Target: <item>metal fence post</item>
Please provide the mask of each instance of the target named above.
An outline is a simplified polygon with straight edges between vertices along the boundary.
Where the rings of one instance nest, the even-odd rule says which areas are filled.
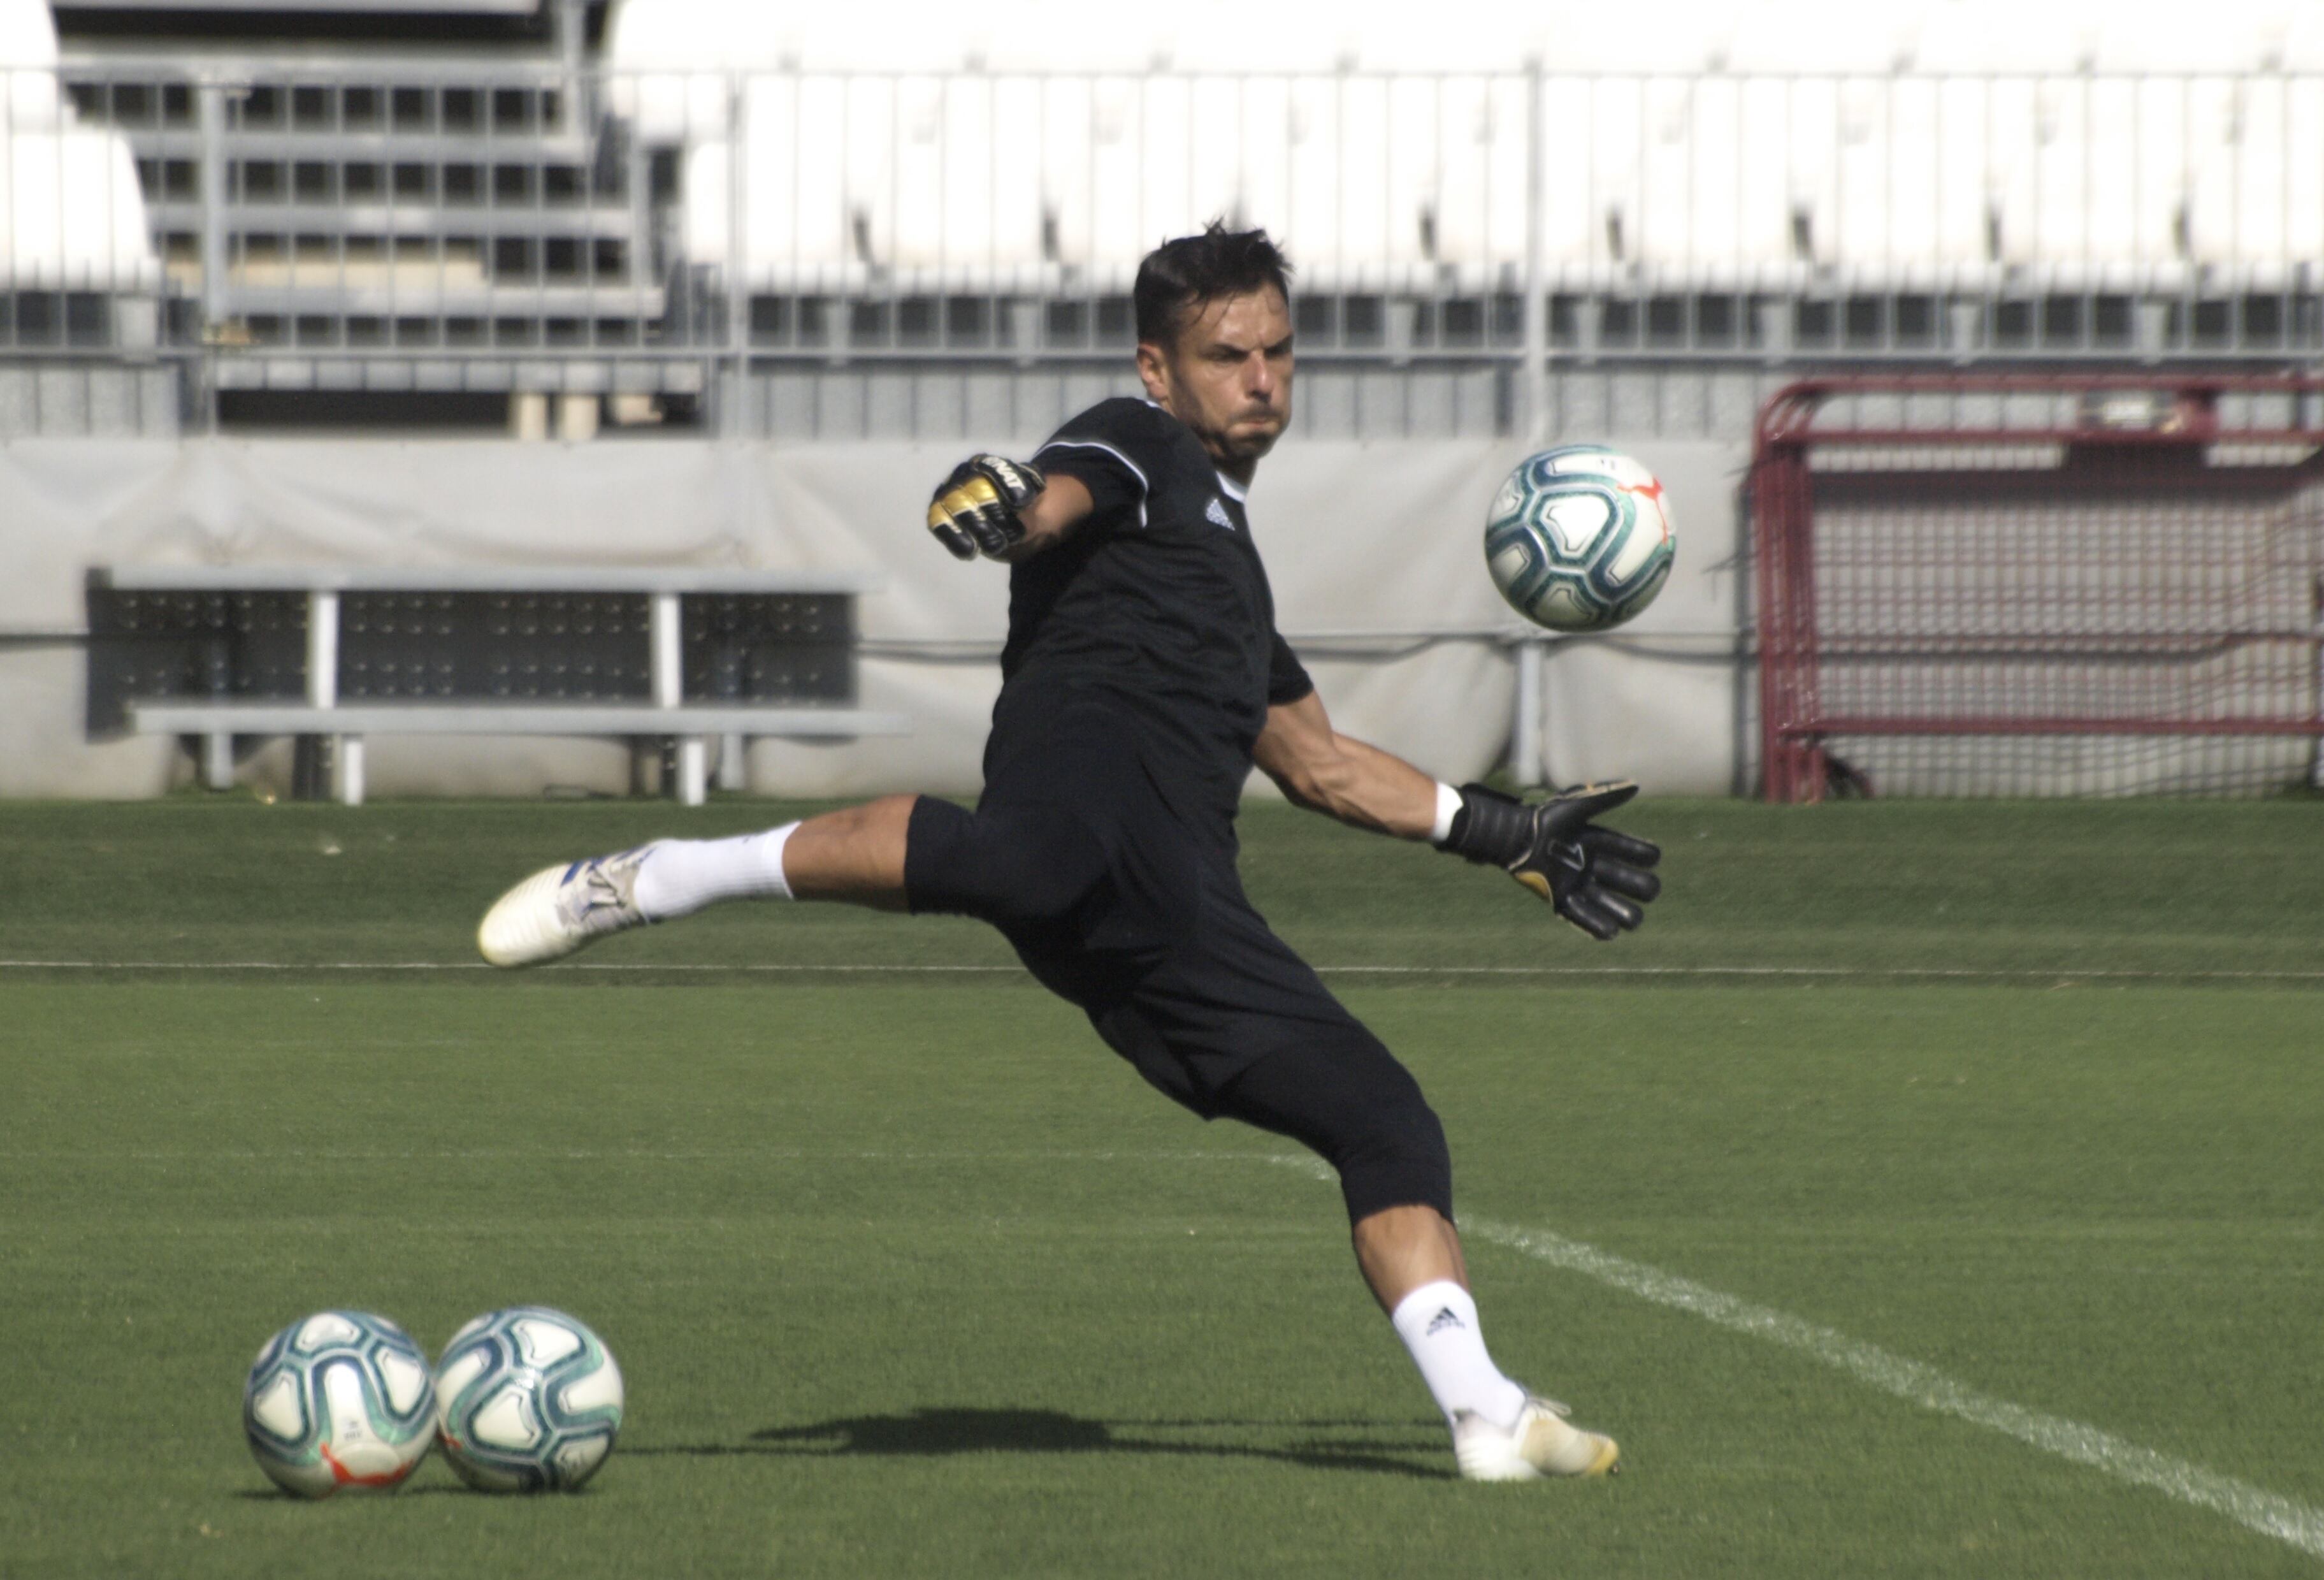
[[[1521,319],[1525,362],[1522,379],[1523,430],[1528,448],[1537,448],[1545,442],[1549,425],[1548,356],[1545,265],[1545,176],[1542,143],[1545,130],[1544,69],[1539,56],[1527,60],[1527,113],[1525,291]]]
[[[1532,788],[1545,781],[1542,725],[1545,640],[1527,633],[1514,643],[1517,676],[1511,736],[1510,764],[1512,780],[1520,790]]]
[[[748,390],[749,303],[744,259],[749,229],[743,206],[747,203],[745,97],[749,79],[739,70],[727,76],[728,192],[727,197],[728,237],[723,282],[728,365],[718,430],[727,438],[742,437]]]
[[[586,23],[585,0],[556,0],[549,19],[565,88],[561,105],[563,131],[578,131],[586,125],[576,112],[586,69]]]
[[[227,314],[226,160],[225,149],[226,88],[221,82],[204,80],[198,87],[198,109],[201,154],[199,173],[202,339],[207,348],[203,363],[205,375],[199,395],[204,431],[216,432],[217,418],[217,357]]]
[[[2313,578],[2312,604],[2316,637],[2316,713],[2319,730],[2310,766],[2310,785],[2324,790],[2324,573]]]
[[[1526,60],[1526,245],[1522,318],[1524,366],[1522,374],[1523,433],[1528,451],[1545,445],[1550,425],[1547,332],[1545,271],[1544,69],[1539,55]],[[1512,779],[1521,790],[1542,783],[1544,777],[1542,720],[1544,696],[1544,640],[1529,633],[1515,642],[1516,680],[1510,751]]]

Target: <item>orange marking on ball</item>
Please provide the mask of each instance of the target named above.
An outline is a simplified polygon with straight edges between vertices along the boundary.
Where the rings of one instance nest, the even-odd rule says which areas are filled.
[[[319,1448],[321,1456],[329,1467],[337,1484],[373,1487],[393,1485],[405,1477],[413,1466],[408,1465],[389,1472],[368,1475],[359,1474],[348,1469],[336,1455],[327,1443]]]

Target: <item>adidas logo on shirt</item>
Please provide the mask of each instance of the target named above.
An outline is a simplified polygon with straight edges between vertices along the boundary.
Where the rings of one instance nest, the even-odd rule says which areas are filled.
[[[1210,501],[1204,513],[1206,520],[1225,530],[1234,531],[1234,525],[1220,499],[1214,495]]]

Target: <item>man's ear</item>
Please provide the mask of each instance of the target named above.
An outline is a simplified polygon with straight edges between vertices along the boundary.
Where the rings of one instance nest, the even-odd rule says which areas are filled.
[[[1157,403],[1167,405],[1170,391],[1169,367],[1163,348],[1152,343],[1141,341],[1136,348],[1135,363],[1148,396]]]

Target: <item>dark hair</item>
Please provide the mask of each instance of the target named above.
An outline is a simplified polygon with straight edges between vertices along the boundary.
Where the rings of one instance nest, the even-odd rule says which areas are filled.
[[[1213,219],[1200,234],[1168,240],[1142,259],[1132,292],[1139,341],[1168,346],[1203,304],[1223,298],[1253,293],[1271,285],[1288,300],[1291,263],[1262,228],[1230,232],[1222,220]]]

